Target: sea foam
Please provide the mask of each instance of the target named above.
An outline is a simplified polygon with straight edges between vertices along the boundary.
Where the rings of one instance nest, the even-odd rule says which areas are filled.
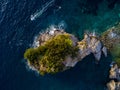
[[[50,25],[49,27],[44,30],[43,29],[40,33],[39,31],[39,34],[34,37],[34,41],[33,42],[32,47],[35,48],[39,47],[39,43],[38,39],[39,35],[44,33],[45,32],[49,32],[49,34],[53,35],[55,30],[65,30],[65,29],[67,26],[65,22],[66,21],[62,21],[56,25],[54,24]]]

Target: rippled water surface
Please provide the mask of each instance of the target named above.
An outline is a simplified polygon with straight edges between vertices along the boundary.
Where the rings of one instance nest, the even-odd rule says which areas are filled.
[[[108,75],[109,65],[111,60],[111,56],[106,58],[103,56],[99,64],[96,64],[93,55],[91,55],[87,57],[82,61],[77,64],[76,67],[72,68],[71,69],[64,72],[53,75],[40,76],[35,72],[31,70],[27,67],[24,59],[23,58],[24,51],[31,46],[33,42],[35,37],[38,33],[43,31],[50,26],[54,25],[58,25],[61,28],[65,28],[66,31],[75,35],[80,38],[84,37],[83,36],[84,31],[89,31],[93,32],[94,31],[99,34],[106,30],[108,27],[113,25],[117,22],[120,21],[120,4],[119,0],[115,0],[117,1],[114,6],[113,6],[106,1],[111,1],[109,0],[50,0],[52,1],[46,0],[0,0],[0,90],[105,90],[106,86],[105,85],[108,79]],[[88,8],[85,7],[90,7]]]

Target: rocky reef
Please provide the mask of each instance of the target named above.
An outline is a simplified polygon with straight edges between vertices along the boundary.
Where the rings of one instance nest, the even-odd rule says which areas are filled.
[[[111,66],[111,68],[109,72],[109,76],[110,80],[107,84],[108,90],[120,90],[120,23],[117,23],[117,24],[110,28],[105,32],[102,34],[101,39],[101,40],[108,50],[113,57],[113,61],[110,66]]]

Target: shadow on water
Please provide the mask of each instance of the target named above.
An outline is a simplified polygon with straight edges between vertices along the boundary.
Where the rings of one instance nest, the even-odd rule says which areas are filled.
[[[95,59],[93,55],[92,54],[86,57],[75,66],[75,67],[65,71],[52,76],[53,78],[57,78],[61,80],[62,80],[62,82],[66,83],[73,86],[79,85],[79,83],[84,83],[86,84],[85,87],[89,86],[89,88],[91,84],[94,85],[102,86],[106,86],[105,85],[108,80],[108,76],[109,72],[108,74],[110,68],[109,66],[111,62],[112,59],[111,56],[106,57],[105,58],[103,54],[102,57],[98,64],[97,64]],[[97,86],[93,86],[95,87]]]

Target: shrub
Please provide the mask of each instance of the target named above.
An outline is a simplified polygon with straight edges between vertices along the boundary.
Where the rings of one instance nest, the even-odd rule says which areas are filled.
[[[34,61],[35,62],[36,60],[39,64],[39,67],[37,68],[39,68],[41,64],[43,68],[44,67],[45,70],[43,70],[39,69],[40,72],[43,76],[46,73],[55,73],[63,70],[64,66],[63,63],[62,63],[67,55],[70,55],[74,57],[76,56],[78,51],[78,47],[77,46],[73,46],[72,44],[72,40],[70,39],[70,35],[68,34],[62,34],[64,35],[59,35],[54,37],[51,39],[47,41],[46,41],[44,45],[37,47],[39,48],[33,49],[34,48],[27,49],[24,55],[24,58],[30,61],[30,63],[32,63],[34,67],[35,65]]]

